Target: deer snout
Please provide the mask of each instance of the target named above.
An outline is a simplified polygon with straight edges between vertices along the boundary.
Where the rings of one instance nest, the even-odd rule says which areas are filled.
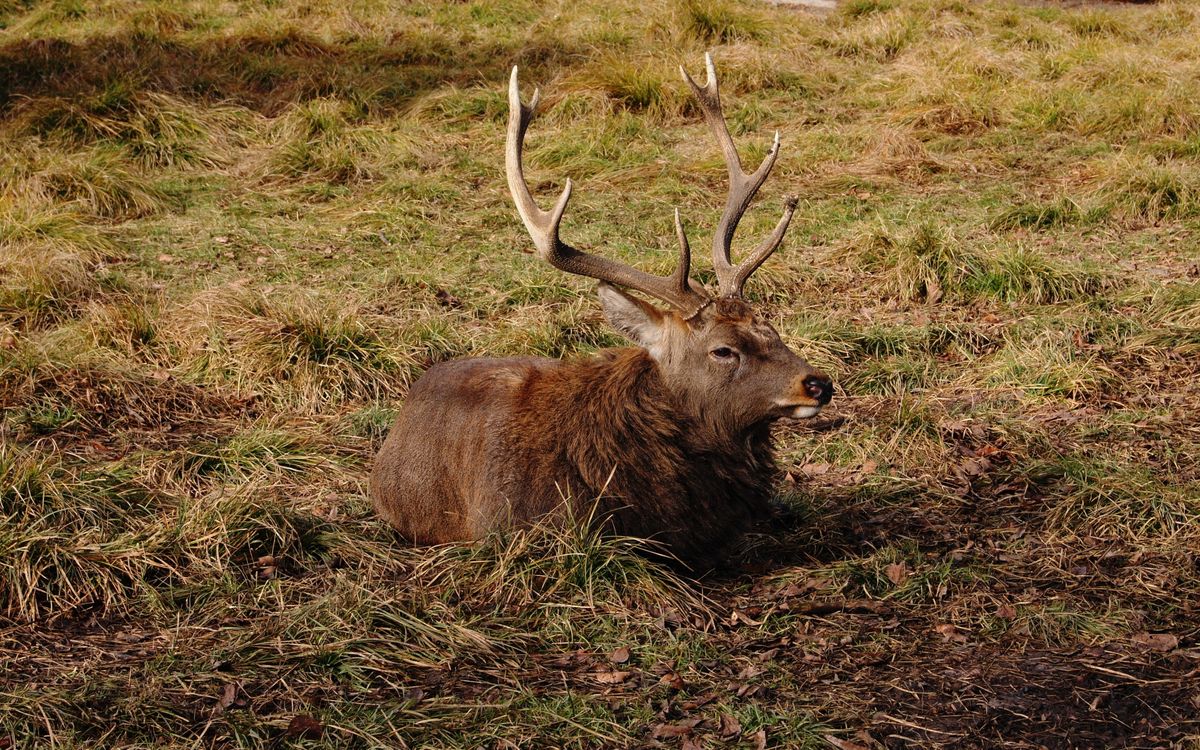
[[[831,401],[833,393],[833,384],[831,378],[823,374],[816,374],[806,377],[803,381],[803,387],[808,396],[817,402],[821,406],[827,405]]]
[[[803,372],[791,380],[786,395],[774,403],[780,416],[803,419],[815,416],[831,401],[833,393],[833,383],[829,377],[806,366]]]

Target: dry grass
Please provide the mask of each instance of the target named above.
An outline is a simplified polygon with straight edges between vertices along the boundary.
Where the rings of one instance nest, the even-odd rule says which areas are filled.
[[[1197,545],[1200,541],[1200,222],[1200,13],[1187,2],[1096,6],[854,0],[825,15],[715,0],[611,4],[313,2],[148,4],[0,3],[0,548],[0,747],[785,747],[1197,747]],[[786,482],[775,509],[729,571],[702,581],[684,580],[634,540],[602,538],[575,522],[430,550],[405,547],[373,516],[363,490],[368,465],[413,379],[434,362],[467,355],[580,356],[619,342],[590,299],[590,285],[535,263],[503,185],[504,82],[513,63],[546,98],[527,158],[538,195],[578,183],[564,237],[662,273],[674,256],[670,209],[680,207],[697,248],[723,203],[725,169],[675,69],[698,71],[706,48],[717,57],[730,124],[748,163],[761,158],[777,128],[785,145],[773,179],[743,222],[746,238],[769,231],[784,195],[802,196],[789,245],[756,277],[751,289],[786,338],[840,384],[832,416],[778,431]]]

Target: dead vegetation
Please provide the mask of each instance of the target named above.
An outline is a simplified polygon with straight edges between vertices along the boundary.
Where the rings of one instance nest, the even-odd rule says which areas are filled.
[[[638,4],[407,3],[144,4],[0,3],[0,738],[4,747],[1037,747],[1197,747],[1200,742],[1200,422],[1200,56],[1200,12],[1184,1],[1129,5],[851,1],[825,17],[716,0]],[[747,236],[768,231],[784,194],[800,194],[793,239],[748,293],[771,309],[783,335],[843,389],[820,423],[780,429],[787,483],[735,569],[699,582],[677,576],[630,540],[599,538],[577,525],[498,537],[481,546],[407,549],[372,514],[362,492],[366,468],[411,380],[433,361],[470,354],[576,355],[617,343],[581,286],[531,261],[502,179],[503,83],[512,64],[554,96],[529,143],[530,184],[541,194],[562,174],[583,184],[569,239],[661,273],[672,256],[671,208],[678,205],[695,237],[717,217],[724,174],[675,69],[708,48],[722,67],[734,135],[781,130],[777,184],[745,218]],[[743,157],[753,163],[770,143],[749,140]]]

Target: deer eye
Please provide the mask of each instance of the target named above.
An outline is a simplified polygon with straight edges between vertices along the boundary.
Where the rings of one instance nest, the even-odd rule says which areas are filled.
[[[713,349],[710,353],[711,356],[718,361],[727,362],[735,361],[738,357],[738,353],[730,347],[722,346]]]

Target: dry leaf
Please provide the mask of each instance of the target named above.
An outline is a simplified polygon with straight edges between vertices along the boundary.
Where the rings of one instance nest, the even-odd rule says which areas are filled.
[[[731,714],[722,714],[720,718],[719,733],[722,738],[727,740],[735,738],[741,734],[742,730],[740,723],[736,717]]]
[[[619,647],[612,652],[609,656],[609,661],[615,664],[622,664],[628,662],[631,656],[630,649],[626,647]]]
[[[752,679],[765,673],[767,669],[752,664],[748,664],[737,674],[737,679],[744,680]]]
[[[324,726],[319,720],[311,716],[302,714],[296,716],[290,721],[285,733],[286,736],[291,738],[320,739],[323,734]]]
[[[788,584],[776,592],[776,596],[783,598],[801,596],[804,592],[804,590],[794,582]]]
[[[767,737],[765,729],[761,729],[750,735],[749,738],[751,740],[752,746],[756,750],[765,750],[767,743]]]
[[[1000,618],[1005,619],[1015,619],[1017,615],[1016,608],[1009,604],[1004,604],[997,608],[995,615]]]
[[[800,471],[809,477],[814,477],[826,474],[831,470],[832,466],[828,463],[808,463],[800,466]]]
[[[608,672],[597,672],[592,675],[600,684],[618,684],[624,682],[631,676],[632,672],[626,671],[612,671]]]
[[[1179,644],[1179,640],[1177,636],[1169,633],[1153,633],[1143,632],[1132,635],[1131,640],[1135,643],[1155,651],[1164,652],[1168,652],[1177,648]]]
[[[888,579],[896,586],[900,586],[907,580],[909,573],[905,562],[901,562],[890,564],[885,567],[885,573]]]
[[[659,680],[659,684],[669,687],[676,690],[680,690],[684,689],[685,685],[684,681],[678,673],[672,671],[664,674],[662,676]]]
[[[218,699],[217,709],[217,713],[221,713],[232,707],[243,707],[247,705],[246,700],[238,696],[239,690],[237,683],[228,683],[223,686],[221,694]]]
[[[841,739],[831,735],[824,735],[822,738],[832,746],[841,750],[867,750],[866,746],[850,741]]]
[[[673,724],[658,724],[652,731],[652,737],[658,739],[690,735],[695,727],[701,722],[701,719],[686,719]]]
[[[936,304],[943,296],[941,285],[936,277],[931,277],[926,280],[926,301],[930,304]]]
[[[935,626],[935,630],[940,634],[948,641],[959,643],[967,643],[968,637],[964,634],[959,632],[955,625],[947,623]]]
[[[683,703],[680,707],[683,711],[688,712],[712,702],[720,696],[715,693],[708,693],[697,698]]]
[[[991,467],[991,461],[983,456],[969,459],[961,463],[958,470],[966,477],[975,477],[980,476],[987,472]]]
[[[681,746],[681,750],[703,750],[704,746],[700,739],[689,735],[690,736],[685,737]]]

